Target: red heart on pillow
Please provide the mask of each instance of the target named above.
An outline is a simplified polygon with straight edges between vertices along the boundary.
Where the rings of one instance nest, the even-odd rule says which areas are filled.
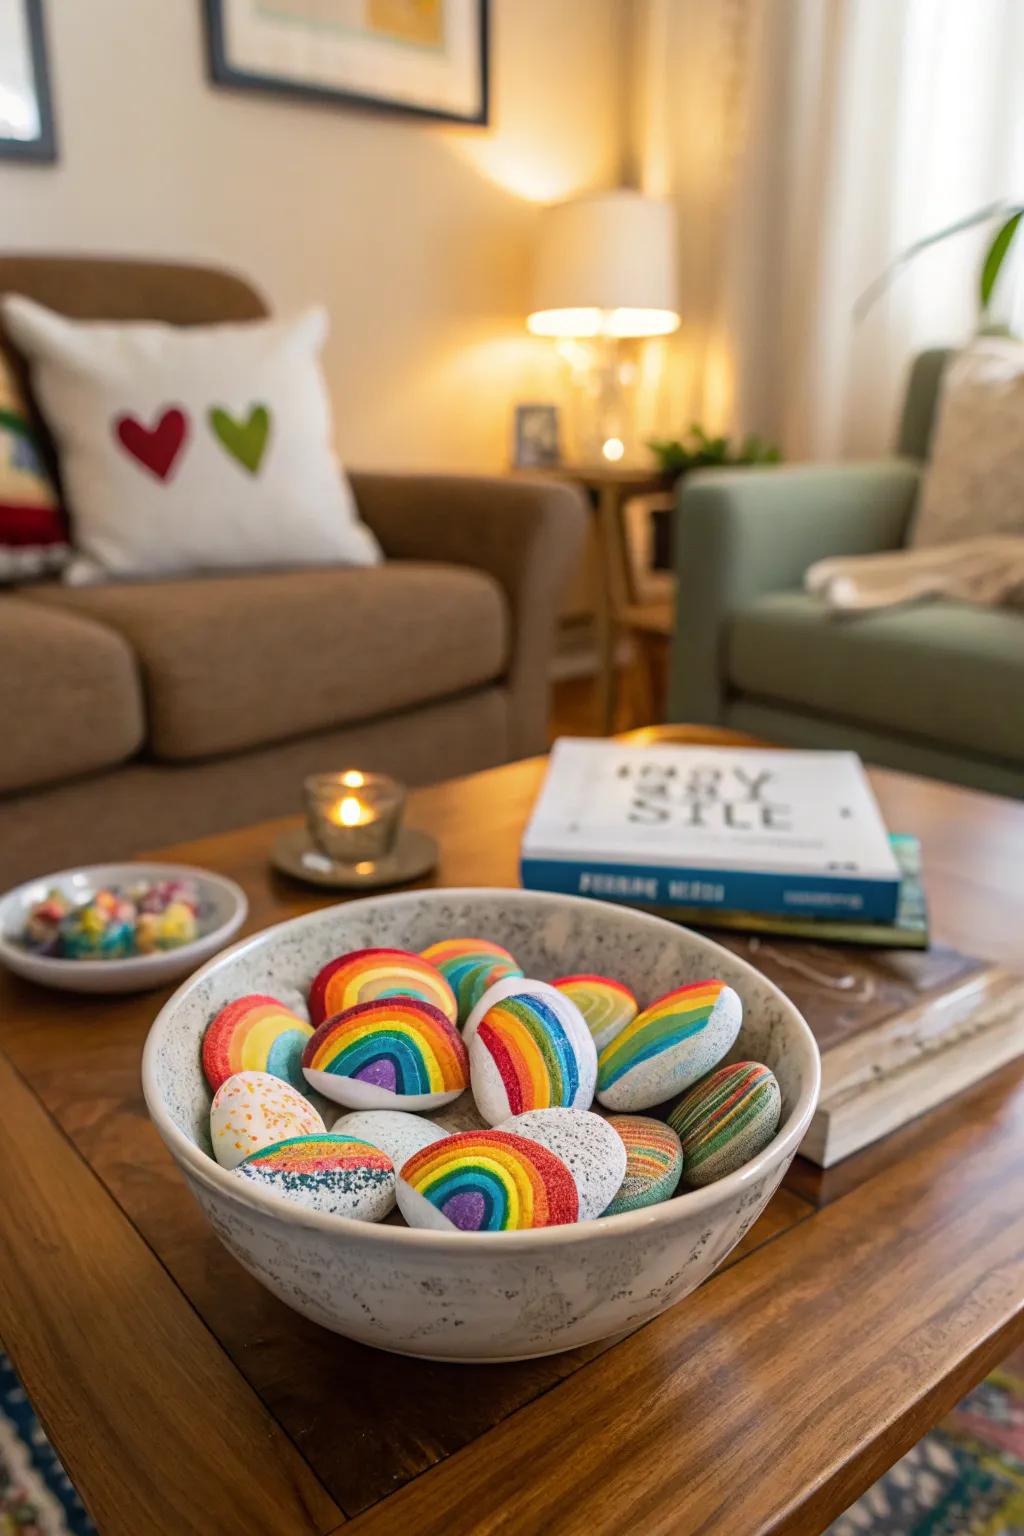
[[[124,414],[116,418],[114,425],[117,437],[126,451],[161,481],[168,479],[185,441],[188,425],[184,412],[176,407],[167,407],[153,428],[148,427],[130,414]]]

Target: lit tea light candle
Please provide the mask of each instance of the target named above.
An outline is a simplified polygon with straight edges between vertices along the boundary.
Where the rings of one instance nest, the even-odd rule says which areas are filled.
[[[304,783],[307,822],[313,843],[333,862],[349,866],[374,864],[392,851],[399,831],[405,798],[404,786],[385,775],[347,769],[343,772],[311,775]]]

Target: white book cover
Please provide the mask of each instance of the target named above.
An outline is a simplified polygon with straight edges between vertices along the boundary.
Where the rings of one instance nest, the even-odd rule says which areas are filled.
[[[859,757],[847,752],[696,747],[668,744],[635,745],[606,740],[562,738],[554,746],[547,776],[521,845],[525,880],[544,885],[558,865],[627,867],[634,872],[672,871],[737,877],[723,893],[705,898],[735,906],[743,877],[772,876],[793,882],[836,882],[852,891],[879,883],[895,893],[901,876],[884,823]],[[659,888],[658,899],[691,900],[693,891]],[[784,905],[800,905],[799,892]]]

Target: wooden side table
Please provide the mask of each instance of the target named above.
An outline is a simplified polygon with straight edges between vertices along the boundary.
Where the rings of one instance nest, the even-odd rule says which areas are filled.
[[[623,513],[625,504],[632,497],[669,491],[674,483],[674,476],[654,468],[628,467],[601,464],[588,466],[568,464],[528,470],[515,468],[513,474],[538,476],[576,484],[585,490],[595,514],[599,546],[600,588],[597,616],[597,632],[599,656],[599,716],[601,731],[607,736],[613,729],[616,691],[615,684],[615,653],[618,627],[634,611]]]

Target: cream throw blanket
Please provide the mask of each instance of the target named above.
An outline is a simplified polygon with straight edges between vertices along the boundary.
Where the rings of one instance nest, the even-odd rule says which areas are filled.
[[[874,555],[826,558],[810,567],[805,576],[805,590],[822,598],[829,610],[836,612],[864,612],[939,597],[987,606],[1014,606],[1024,608],[1024,535],[989,535],[924,548],[906,549]]]

